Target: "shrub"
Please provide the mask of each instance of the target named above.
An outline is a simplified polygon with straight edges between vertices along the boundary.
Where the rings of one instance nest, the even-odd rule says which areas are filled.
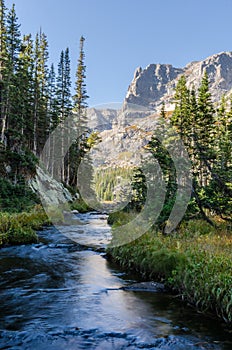
[[[0,177],[0,210],[6,212],[20,212],[30,210],[34,205],[40,203],[38,198],[25,183],[19,184],[14,185],[13,183],[6,179]]]

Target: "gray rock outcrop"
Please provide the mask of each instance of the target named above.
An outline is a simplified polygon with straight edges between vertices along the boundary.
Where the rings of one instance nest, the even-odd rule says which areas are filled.
[[[155,107],[157,102],[166,94],[169,94],[169,87],[170,83],[176,79],[179,75],[184,73],[184,69],[176,68],[169,64],[149,64],[146,68],[142,70],[141,67],[136,70],[133,81],[129,87],[125,100],[126,105],[129,104],[135,104],[137,105]]]
[[[30,180],[29,184],[32,190],[40,197],[41,201],[44,206],[49,207],[49,206],[54,207],[65,204],[72,201],[74,199],[70,193],[61,183],[57,181],[53,178],[45,171],[40,167],[38,166],[36,170],[36,177]]]

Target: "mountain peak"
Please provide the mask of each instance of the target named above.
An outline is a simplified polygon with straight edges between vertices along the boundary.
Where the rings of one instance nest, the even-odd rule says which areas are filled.
[[[174,67],[170,64],[152,63],[143,69],[140,67],[136,69],[133,79],[128,89],[124,103],[124,107],[131,104],[147,107],[155,110],[161,103],[163,101],[170,107],[171,99],[174,93],[175,87],[181,75],[185,74],[188,87],[194,86],[198,89],[205,71],[206,71],[209,77],[212,96],[213,101],[218,101],[222,95],[230,92],[232,88],[232,51],[227,52],[221,52],[208,57],[201,61],[195,61],[188,63],[184,68],[178,68]]]
[[[126,103],[143,105],[145,106],[149,103],[154,103],[160,99],[166,92],[166,87],[169,82],[173,80],[181,73],[183,73],[183,69],[175,68],[170,64],[150,64],[144,69],[140,68],[136,69],[133,80],[129,88],[125,99]]]

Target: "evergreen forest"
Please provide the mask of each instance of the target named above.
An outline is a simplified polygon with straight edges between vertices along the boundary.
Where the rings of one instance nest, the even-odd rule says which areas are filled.
[[[62,125],[67,116],[73,116],[73,122],[80,125],[85,125],[85,118],[88,97],[85,83],[84,44],[85,38],[81,36],[78,49],[76,76],[74,95],[72,97],[72,87],[70,67],[70,57],[69,48],[64,48],[60,54],[58,66],[49,65],[49,43],[46,35],[41,29],[34,38],[30,33],[22,35],[14,4],[10,10],[5,7],[5,0],[0,0],[0,7],[0,133],[0,210],[19,211],[27,208],[38,200],[27,185],[29,179],[35,175],[39,157],[49,137],[58,125]],[[53,165],[50,171],[53,176],[58,178],[65,185],[75,187],[77,183],[77,168],[82,156],[88,148],[87,135],[81,135],[72,145],[64,157],[62,165],[58,169]],[[54,150],[51,137],[50,151]],[[60,138],[66,132],[64,128]]]

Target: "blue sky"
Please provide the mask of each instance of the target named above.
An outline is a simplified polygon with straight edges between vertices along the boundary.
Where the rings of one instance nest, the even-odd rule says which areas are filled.
[[[50,60],[57,64],[62,49],[69,47],[71,56],[73,82],[75,73],[79,48],[79,39],[82,34],[86,39],[85,46],[87,73],[87,85],[90,106],[113,102],[122,102],[135,70],[139,66],[144,68],[151,63],[170,63],[177,67],[181,67],[194,60],[200,60],[210,55],[223,51],[232,51],[232,0],[226,0],[126,0],[68,0],[64,1],[54,0],[5,0],[7,7],[11,7],[14,2],[23,34],[30,33],[34,34],[41,28],[47,34],[49,42]]]

